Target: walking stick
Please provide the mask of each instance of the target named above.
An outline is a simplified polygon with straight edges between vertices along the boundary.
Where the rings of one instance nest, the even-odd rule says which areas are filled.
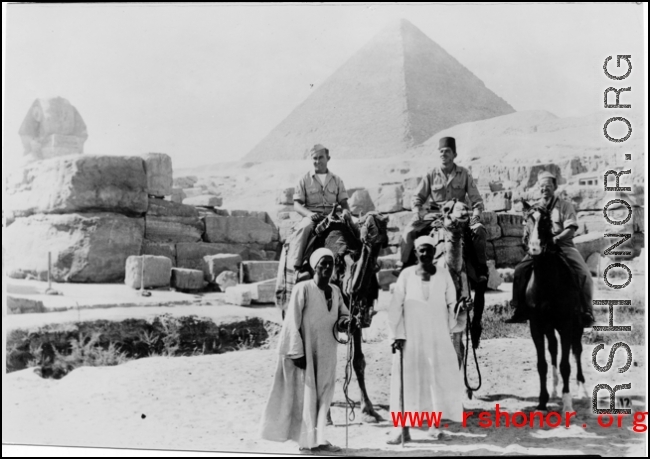
[[[401,417],[403,424],[402,423],[401,441],[401,445],[403,449],[405,441],[404,412],[404,396],[403,363],[403,352],[401,348],[399,349],[400,359],[400,408],[402,417]],[[396,345],[393,345],[392,352],[394,354],[396,349]]]
[[[402,418],[404,421],[404,380],[403,375],[404,377],[403,364],[403,352],[402,348],[399,349],[400,359],[400,407],[402,414]],[[405,438],[405,428],[403,423],[402,427],[401,438],[401,447],[404,448]]]

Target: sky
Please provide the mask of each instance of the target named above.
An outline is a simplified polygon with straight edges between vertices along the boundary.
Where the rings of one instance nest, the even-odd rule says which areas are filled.
[[[152,152],[169,153],[176,168],[236,160],[244,156],[342,64],[385,27],[404,17],[456,58],[516,110],[547,110],[561,117],[586,115],[603,109],[602,94],[606,87],[619,84],[603,76],[602,65],[607,55],[632,54],[634,71],[626,83],[643,90],[643,8],[635,4],[344,4],[181,4],[8,4],[6,11],[3,70],[3,168],[11,169],[22,160],[23,148],[17,131],[35,98],[61,96],[77,107],[89,130],[84,152],[90,154],[137,155]]]

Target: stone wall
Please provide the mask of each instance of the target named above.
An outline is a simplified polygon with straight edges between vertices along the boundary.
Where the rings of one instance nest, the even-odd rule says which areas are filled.
[[[6,268],[9,276],[18,278],[31,277],[43,280],[47,278],[49,252],[52,258],[52,280],[60,282],[117,282],[124,281],[126,261],[130,256],[149,255],[167,257],[174,268],[203,270],[204,256],[219,254],[237,254],[244,260],[268,261],[278,259],[280,251],[280,235],[277,227],[267,213],[223,209],[221,197],[209,193],[215,189],[199,188],[200,194],[192,199],[186,197],[185,204],[172,201],[175,192],[170,156],[160,153],[150,153],[142,156],[70,156],[34,162],[9,177],[6,190],[7,202],[6,211],[10,217],[6,235]],[[175,183],[183,185],[202,183],[186,178]],[[186,271],[178,271],[178,279],[185,279]]]

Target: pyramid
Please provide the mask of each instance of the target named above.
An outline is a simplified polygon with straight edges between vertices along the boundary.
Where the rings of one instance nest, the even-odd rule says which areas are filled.
[[[379,33],[335,72],[244,157],[246,161],[302,159],[313,144],[320,143],[329,148],[331,155],[340,158],[372,158],[393,156],[421,144],[437,132],[457,124],[490,118],[515,112],[510,105],[487,88],[483,82],[411,23],[405,20],[400,20]]]

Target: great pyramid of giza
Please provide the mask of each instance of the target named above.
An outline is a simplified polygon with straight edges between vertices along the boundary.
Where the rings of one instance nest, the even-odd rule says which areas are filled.
[[[379,33],[337,70],[301,104],[297,107],[255,147],[244,157],[247,161],[295,159],[303,158],[310,147],[318,142],[324,145],[338,158],[365,158],[394,156],[422,143],[438,132],[457,124],[490,118],[515,112],[510,105],[487,88],[483,82],[411,23],[405,20],[400,20]]]

